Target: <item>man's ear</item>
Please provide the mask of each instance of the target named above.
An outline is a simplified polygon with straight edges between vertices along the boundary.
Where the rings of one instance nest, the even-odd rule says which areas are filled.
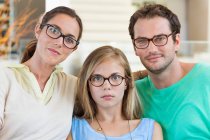
[[[36,25],[34,29],[34,31],[36,39],[38,39],[39,36],[41,32],[40,24],[39,23],[37,24]]]
[[[136,56],[138,56],[136,52],[135,43],[134,45],[134,40],[132,38],[132,42],[133,46]]]
[[[175,52],[179,52],[178,51],[180,48],[180,42],[181,44],[180,40],[181,42],[180,35],[178,32],[176,35],[175,43],[174,41],[175,48]]]

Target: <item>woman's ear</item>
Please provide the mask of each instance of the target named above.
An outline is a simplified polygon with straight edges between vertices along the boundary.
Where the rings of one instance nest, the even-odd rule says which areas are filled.
[[[42,26],[38,23],[39,24],[36,24],[34,31],[36,39],[38,39],[39,36],[41,32],[41,28],[39,27]]]

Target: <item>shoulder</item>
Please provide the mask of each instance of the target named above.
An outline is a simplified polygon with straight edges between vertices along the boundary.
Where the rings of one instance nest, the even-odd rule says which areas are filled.
[[[163,138],[162,129],[159,123],[152,119],[148,118],[143,118],[142,120],[142,124],[143,122],[146,127],[147,125],[149,137],[153,138],[151,139],[154,140],[162,140]]]
[[[190,79],[195,78],[193,79],[197,78],[195,79],[201,78],[205,78],[205,76],[207,80],[209,79],[210,75],[210,64],[204,63],[185,63],[181,62],[181,64],[180,62],[181,66],[185,72],[189,80],[190,77]]]
[[[193,73],[199,77],[205,77],[209,79],[210,74],[209,70],[210,72],[210,64],[202,63],[196,63],[193,67],[191,71],[193,72],[191,73]]]
[[[9,67],[5,66],[0,66],[0,74],[4,73],[4,74],[10,71]]]
[[[143,135],[144,136],[151,140],[162,140],[162,130],[160,126],[157,122],[152,119],[148,118],[143,118],[140,120],[132,120],[131,123],[131,129],[135,131],[133,132],[135,136]]]
[[[148,131],[153,130],[154,124],[155,121],[153,119],[147,118],[144,118],[140,119],[132,120],[130,121],[130,125],[131,125],[133,129],[137,127],[143,128],[144,129],[148,129]]]
[[[196,65],[200,68],[205,70],[208,71],[210,70],[210,64],[204,63],[197,63]]]
[[[73,117],[72,120],[72,128],[75,127],[77,127],[85,124],[85,119],[76,117]]]
[[[198,71],[203,70],[209,71],[210,69],[210,64],[204,63],[184,63],[182,62],[180,63],[183,68],[186,72],[189,72],[193,70],[200,70]]]
[[[160,124],[154,121],[154,126],[153,133],[152,140],[163,140],[162,128],[161,128]]]
[[[71,130],[73,135],[74,137],[74,135],[79,133],[85,130],[88,131],[89,130],[88,127],[89,129],[88,122],[83,118],[73,117],[72,122]]]
[[[8,95],[9,91],[10,87],[11,89],[12,84],[10,84],[14,81],[14,77],[15,78],[13,73],[12,70],[7,67],[0,67],[0,94],[1,94],[0,96]]]
[[[1,79],[0,77],[1,80],[5,80],[12,76],[13,76],[13,72],[12,71],[9,67],[1,66],[0,69],[0,75]]]
[[[146,86],[149,82],[149,77],[148,76],[142,79],[136,80],[135,83],[136,87],[137,87],[141,86],[139,87]]]
[[[145,77],[145,78],[135,81],[135,87],[137,92],[141,97],[143,93],[144,95],[146,90],[147,91],[151,89],[150,87],[151,85],[150,81],[151,82],[149,79],[149,76]]]
[[[71,79],[77,79],[77,77],[73,75],[69,74],[66,73],[62,71],[58,71],[57,73],[56,71],[56,75],[60,76],[59,77]]]
[[[56,74],[58,78],[59,81],[64,81],[66,83],[67,82],[76,83],[77,81],[77,77],[73,75],[69,74],[65,74],[67,73],[60,71],[62,72],[57,72]]]

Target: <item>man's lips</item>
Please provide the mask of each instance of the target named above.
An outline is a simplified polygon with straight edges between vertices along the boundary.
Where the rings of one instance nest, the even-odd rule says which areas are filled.
[[[54,49],[50,48],[47,49],[54,54],[59,55],[60,55],[60,53]]]
[[[162,57],[162,55],[150,55],[146,57],[146,60],[152,61],[156,61],[158,59]]]

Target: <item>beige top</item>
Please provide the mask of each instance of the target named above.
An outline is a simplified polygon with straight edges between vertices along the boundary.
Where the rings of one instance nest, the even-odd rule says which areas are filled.
[[[27,66],[20,64],[16,65],[11,65],[0,69],[0,139],[5,140],[65,140],[70,130],[74,102],[75,94],[75,90],[77,78],[71,75],[68,75],[62,72],[60,68],[56,68],[48,80],[43,92],[41,90],[39,86],[38,82],[33,74],[29,70]]]

